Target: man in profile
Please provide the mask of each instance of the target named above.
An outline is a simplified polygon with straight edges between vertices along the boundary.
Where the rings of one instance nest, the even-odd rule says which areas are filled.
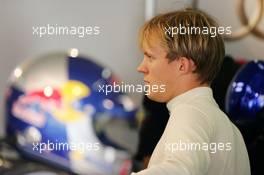
[[[218,27],[217,23],[207,14],[197,10],[186,9],[179,11],[156,16],[144,25],[140,34],[140,45],[144,54],[143,60],[139,66],[138,71],[144,74],[144,83],[149,86],[166,86],[166,92],[150,91],[148,98],[158,102],[166,102],[170,115],[167,125],[150,159],[147,169],[143,170],[138,173],[131,173],[134,175],[250,175],[250,169],[248,156],[244,141],[239,131],[219,108],[214,99],[210,85],[220,69],[223,61],[225,52],[223,39],[220,34],[216,33],[213,36],[208,33],[189,33],[172,35],[174,27],[183,27],[188,28],[193,27],[203,29],[209,29]]]

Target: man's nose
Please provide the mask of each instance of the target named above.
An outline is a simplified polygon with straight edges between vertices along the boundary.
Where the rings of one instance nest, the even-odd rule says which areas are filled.
[[[139,65],[137,68],[137,71],[144,74],[148,73],[148,70],[144,62],[144,59]]]

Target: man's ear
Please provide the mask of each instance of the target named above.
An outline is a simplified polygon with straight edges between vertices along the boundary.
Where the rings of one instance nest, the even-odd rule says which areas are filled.
[[[183,73],[187,73],[194,72],[196,68],[196,66],[193,60],[191,59],[189,59],[185,57],[180,57],[178,60],[178,70]]]

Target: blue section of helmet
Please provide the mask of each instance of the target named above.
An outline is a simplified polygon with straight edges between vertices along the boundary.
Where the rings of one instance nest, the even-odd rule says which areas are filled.
[[[255,120],[259,112],[263,109],[264,105],[264,61],[251,61],[243,67],[238,72],[230,84],[229,89],[227,95],[226,109],[231,118],[235,120],[240,119],[244,119]]]
[[[98,86],[99,85],[101,86],[112,85],[111,78],[112,80],[113,76],[108,77],[110,78],[105,79],[102,75],[104,68],[93,62],[87,59],[81,57],[73,58],[69,57],[69,62],[68,66],[69,72],[69,79],[73,80],[77,80],[82,82],[86,84],[90,89],[91,90],[91,94],[87,97],[80,100],[81,105],[82,104],[91,104],[95,107],[96,111],[97,112],[101,113],[102,112],[106,112],[112,115],[112,117],[119,117],[123,118],[132,119],[135,115],[135,110],[133,111],[125,111],[125,110],[122,104],[118,101],[120,96],[124,93],[120,92],[111,92],[106,95],[106,93],[101,91],[102,92],[99,91]],[[105,108],[103,105],[103,100],[106,100],[104,99],[108,99],[112,101],[114,106],[110,109]]]

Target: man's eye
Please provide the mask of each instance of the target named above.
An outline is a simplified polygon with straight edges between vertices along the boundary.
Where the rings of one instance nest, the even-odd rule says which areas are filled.
[[[150,55],[147,55],[146,53],[146,56],[151,60],[155,59]]]
[[[151,55],[147,53],[144,53],[144,56],[150,61],[154,60],[156,58]]]

